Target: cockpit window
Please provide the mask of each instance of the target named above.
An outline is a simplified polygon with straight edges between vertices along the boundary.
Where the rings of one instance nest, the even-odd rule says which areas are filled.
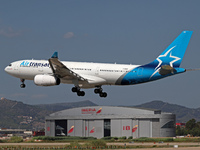
[[[12,64],[9,64],[9,66],[12,66]]]

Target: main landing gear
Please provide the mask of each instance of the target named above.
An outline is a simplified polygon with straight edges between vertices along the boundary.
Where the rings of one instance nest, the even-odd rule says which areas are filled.
[[[78,96],[84,96],[85,94],[85,92],[84,91],[80,91],[80,88],[76,87],[73,87],[72,90],[72,92],[77,93]]]
[[[26,79],[20,79],[22,83],[20,86],[21,88],[25,88],[27,86],[24,84],[25,80]]]
[[[96,87],[98,88],[94,89],[94,93],[97,94],[99,94],[100,97],[105,97],[103,98],[107,97],[107,93],[102,91],[104,90],[100,87]],[[75,93],[77,93],[78,96],[85,96],[85,92],[80,90],[80,88],[75,86],[75,87],[72,88],[72,92]]]
[[[100,87],[95,89],[94,88],[94,93],[97,94],[99,94],[100,97],[105,97],[103,98],[107,97],[107,93],[102,91],[104,90]]]

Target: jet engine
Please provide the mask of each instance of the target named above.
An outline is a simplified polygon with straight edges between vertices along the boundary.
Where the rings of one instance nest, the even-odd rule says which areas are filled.
[[[60,79],[53,76],[47,75],[36,75],[34,78],[34,83],[39,86],[50,86],[59,85],[60,83]]]

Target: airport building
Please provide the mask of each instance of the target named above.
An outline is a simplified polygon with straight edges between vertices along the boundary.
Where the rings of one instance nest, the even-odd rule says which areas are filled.
[[[70,109],[65,110],[54,113],[50,115],[45,118],[45,136],[72,136],[89,137],[93,137],[100,138],[108,136],[115,137],[119,137],[126,136],[127,138],[131,136],[134,138],[145,137],[175,137],[175,114],[161,112],[160,110],[144,109],[129,107],[124,107],[102,106],[94,106],[90,107],[82,107]]]

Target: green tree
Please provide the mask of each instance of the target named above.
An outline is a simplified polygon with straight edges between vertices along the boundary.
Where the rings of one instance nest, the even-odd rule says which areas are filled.
[[[183,127],[177,126],[176,131],[176,135],[178,136],[187,135],[188,134],[187,130]]]
[[[200,136],[200,126],[198,121],[197,124],[195,119],[193,119],[189,120],[186,124],[186,128],[187,132],[193,136]]]
[[[190,134],[194,136],[199,136],[200,134],[200,128],[197,127],[193,128],[191,131],[190,129]]]
[[[181,127],[179,126],[177,126],[176,131],[176,135],[178,135],[178,136],[182,135],[181,132]]]
[[[191,130],[197,126],[198,126],[195,119],[193,119],[189,120],[186,124],[186,128],[187,130]]]

